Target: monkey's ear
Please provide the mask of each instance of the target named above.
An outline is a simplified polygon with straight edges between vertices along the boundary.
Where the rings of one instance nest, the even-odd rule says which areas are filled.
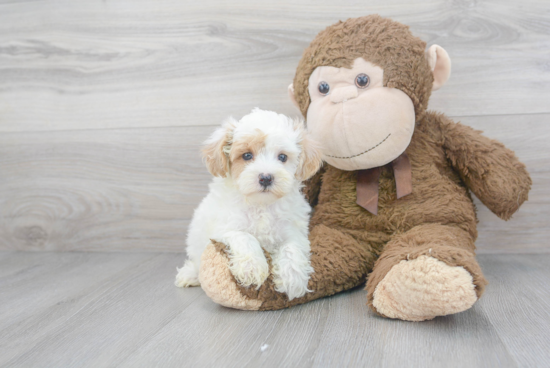
[[[293,83],[291,83],[288,87],[288,92],[291,102],[296,106],[299,110],[300,108],[295,98]]]
[[[451,61],[449,56],[447,52],[441,47],[437,45],[432,45],[426,52],[428,61],[432,71],[434,79],[432,90],[434,91],[438,89],[446,83],[450,76],[451,70]]]
[[[229,170],[229,151],[231,146],[236,120],[232,118],[230,118],[224,122],[220,128],[216,129],[212,135],[204,142],[204,146],[202,150],[203,157],[208,170],[212,175],[217,176],[226,177]]]

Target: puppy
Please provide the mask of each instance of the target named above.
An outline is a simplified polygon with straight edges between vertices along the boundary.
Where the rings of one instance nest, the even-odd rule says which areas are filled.
[[[210,191],[195,211],[188,233],[186,253],[188,257],[183,267],[178,270],[175,283],[178,287],[200,286],[199,274],[201,255],[211,239],[227,244],[231,271],[237,281],[243,286],[261,286],[269,274],[268,264],[262,248],[271,255],[273,279],[277,292],[286,293],[290,300],[302,296],[308,291],[307,286],[310,275],[313,271],[310,262],[310,244],[308,238],[309,215],[311,208],[301,192],[302,182],[316,173],[322,164],[320,152],[307,135],[303,121],[291,119],[281,114],[256,108],[239,121],[229,118],[205,143],[203,154],[208,169],[215,177],[209,187]]]

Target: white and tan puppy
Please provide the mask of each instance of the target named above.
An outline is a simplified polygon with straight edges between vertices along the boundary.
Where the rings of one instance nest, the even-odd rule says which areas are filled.
[[[239,283],[244,286],[256,285],[258,289],[269,275],[268,264],[262,248],[272,256],[272,270],[277,292],[286,293],[289,299],[303,296],[308,291],[307,284],[313,269],[310,264],[310,244],[308,238],[309,215],[311,208],[301,192],[302,182],[317,172],[322,162],[316,145],[308,138],[303,121],[291,119],[281,114],[255,109],[239,121],[230,118],[206,140],[203,152],[208,169],[215,177],[209,187],[210,191],[196,210],[189,228],[186,251],[188,258],[182,268],[178,270],[175,285],[181,287],[200,286],[199,273],[201,255],[211,239],[227,244],[231,272]]]

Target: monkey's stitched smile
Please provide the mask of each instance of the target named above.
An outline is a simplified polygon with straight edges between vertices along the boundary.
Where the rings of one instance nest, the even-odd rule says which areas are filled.
[[[348,159],[356,157],[366,153],[374,149],[379,146],[384,142],[390,137],[391,133],[389,133],[383,140],[374,146],[358,154],[352,155],[353,156],[341,157],[337,156],[327,155],[325,155],[332,158],[343,159]]]

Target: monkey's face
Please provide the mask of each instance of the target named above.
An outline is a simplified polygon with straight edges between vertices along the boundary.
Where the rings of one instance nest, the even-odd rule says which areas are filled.
[[[317,67],[309,78],[308,89],[311,101],[307,113],[307,126],[311,136],[321,144],[324,161],[339,169],[351,171],[382,166],[392,161],[405,151],[409,144],[415,127],[415,114],[413,101],[400,89],[383,87],[383,69],[358,57],[354,62],[352,69],[327,66]]]

